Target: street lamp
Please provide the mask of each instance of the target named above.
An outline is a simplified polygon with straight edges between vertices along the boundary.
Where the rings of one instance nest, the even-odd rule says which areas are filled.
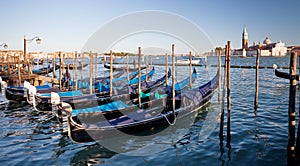
[[[39,44],[41,43],[41,39],[37,36],[33,37],[35,38],[30,39],[26,39],[26,37],[24,34],[24,60],[26,60],[26,43],[28,42],[32,42],[30,41],[36,40],[36,43]]]
[[[8,47],[9,46],[5,43],[2,43],[0,46],[1,48],[3,46],[4,49],[7,49]]]
[[[39,44],[41,43],[41,39],[37,36],[31,39],[26,39],[26,37],[24,34],[24,61],[26,61],[26,43],[29,42],[30,42],[36,39],[36,43]],[[28,60],[28,71],[31,75],[32,74],[30,68],[30,64]]]

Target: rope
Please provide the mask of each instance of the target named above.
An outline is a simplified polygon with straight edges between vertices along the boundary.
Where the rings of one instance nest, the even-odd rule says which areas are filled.
[[[173,113],[174,117],[174,121],[171,123],[168,119],[164,113],[163,115],[168,123],[168,124],[172,126],[175,125],[177,119],[175,113]],[[173,110],[173,112],[174,112],[174,111]]]

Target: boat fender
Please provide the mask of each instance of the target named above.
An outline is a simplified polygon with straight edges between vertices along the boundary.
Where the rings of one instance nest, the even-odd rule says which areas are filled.
[[[60,104],[60,96],[57,94],[59,93],[51,92],[51,99],[50,97],[51,103],[52,105],[56,105]]]
[[[37,92],[37,90],[35,86],[30,85],[28,89],[28,94],[30,98],[33,98],[31,99],[27,99],[27,101],[30,100],[28,101],[32,101],[33,106],[36,111],[38,111],[36,108],[36,103],[35,96]]]
[[[72,108],[70,104],[65,102],[61,102],[62,107],[64,112],[65,112],[69,115],[71,115],[72,111]]]
[[[57,118],[60,123],[62,123],[62,114],[61,110],[57,108],[60,103],[60,96],[57,94],[59,93],[51,92],[50,96],[50,100],[52,107],[52,111],[54,115],[56,115]]]
[[[28,93],[28,90],[31,85],[30,84],[28,81],[24,81],[24,85],[23,83],[24,89],[24,97],[27,98],[27,102],[30,104],[32,103],[29,101],[32,101],[28,99],[30,96],[29,97],[30,93]]]
[[[61,124],[63,123],[65,118],[63,117],[67,117],[65,115],[69,116],[69,114],[70,116],[72,112],[72,108],[70,104],[63,102],[61,102],[61,108],[57,109],[56,113],[55,114],[58,120]],[[56,110],[51,110],[54,111]]]
[[[273,68],[274,70],[278,68],[279,67],[275,64],[273,64]]]
[[[28,90],[29,95],[36,95],[37,91],[36,87],[31,85],[29,85]]]
[[[1,89],[3,96],[5,94],[5,90],[7,86],[7,83],[5,81],[1,81],[0,83],[1,85]]]
[[[30,85],[31,84],[27,81],[24,81],[24,88],[29,89]]]
[[[3,91],[5,88],[7,88],[7,83],[5,81],[1,81],[1,86]]]

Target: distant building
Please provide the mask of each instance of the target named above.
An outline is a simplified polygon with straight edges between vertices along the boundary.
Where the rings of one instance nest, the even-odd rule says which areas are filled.
[[[242,56],[256,56],[257,54],[257,50],[260,49],[261,51],[261,56],[285,56],[287,53],[287,47],[285,47],[285,44],[281,41],[274,43],[271,41],[269,37],[265,37],[267,38],[261,43],[256,44],[256,42],[253,42],[253,45],[249,47],[248,46],[248,34],[246,30],[246,27],[244,26],[242,37],[242,48],[233,50],[233,55]]]
[[[20,60],[23,60],[23,51],[21,50],[1,50],[0,52],[0,56],[1,62],[3,59],[3,62],[12,61],[17,61],[20,55]]]
[[[242,49],[247,49],[248,47],[248,34],[246,30],[246,26],[245,25],[243,30],[242,37]]]
[[[46,57],[46,53],[42,52],[29,52],[27,56],[29,56],[31,58],[38,59]]]

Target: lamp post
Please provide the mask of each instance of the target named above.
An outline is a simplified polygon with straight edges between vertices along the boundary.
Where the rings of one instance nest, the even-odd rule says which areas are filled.
[[[35,37],[31,39],[27,39],[25,35],[24,36],[24,60],[26,60],[26,43],[29,42],[30,42],[36,39],[36,43],[39,44],[41,43],[41,39],[37,36],[35,36]]]
[[[0,49],[3,45],[4,50],[5,49],[9,48],[7,47],[9,46],[5,43],[1,43],[3,44],[0,44]],[[2,52],[1,54],[1,60],[3,58],[3,62],[4,60],[4,56],[2,56]]]
[[[1,43],[3,44],[0,44],[0,49],[3,45],[4,50],[5,49],[9,48],[7,47],[9,46],[5,43]]]
[[[36,40],[36,43],[39,44],[41,43],[41,39],[37,36],[35,36],[35,37],[31,39],[27,39],[25,35],[24,36],[24,61],[26,61],[26,43],[28,42],[32,42],[30,41]],[[28,63],[28,71],[31,75],[30,65],[29,60]]]

